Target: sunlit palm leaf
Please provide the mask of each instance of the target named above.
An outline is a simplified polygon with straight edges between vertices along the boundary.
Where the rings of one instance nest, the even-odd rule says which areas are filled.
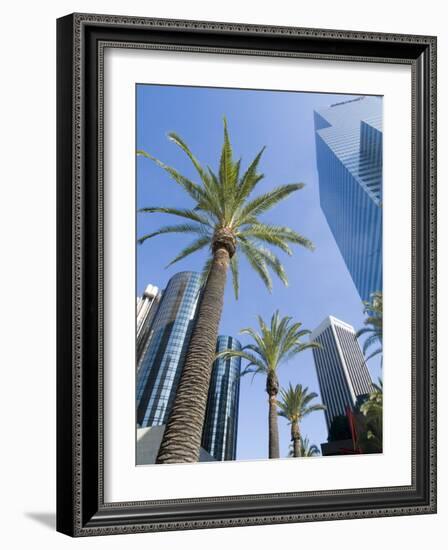
[[[193,253],[204,248],[205,247],[210,244],[210,238],[207,236],[201,237],[192,242],[192,243],[183,249],[167,266],[168,267],[174,264],[188,256]]]
[[[187,224],[179,224],[177,225],[165,226],[156,231],[152,233],[147,234],[138,239],[139,244],[141,244],[145,241],[156,236],[164,234],[177,233],[195,233],[203,235],[204,234],[204,230],[203,226],[199,225]]]

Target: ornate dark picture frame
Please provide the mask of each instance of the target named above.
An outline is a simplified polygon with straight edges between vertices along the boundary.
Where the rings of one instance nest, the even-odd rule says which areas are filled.
[[[72,536],[84,536],[182,529],[189,529],[431,513],[436,513],[436,37],[280,27],[83,14],[72,14],[57,21],[57,145],[58,314],[57,431],[57,530]],[[106,503],[103,494],[102,404],[103,400],[103,308],[103,183],[102,179],[103,129],[103,52],[108,45],[116,47],[241,54],[335,60],[406,64],[412,67],[412,210],[412,290],[413,294],[412,315],[412,482],[411,486],[329,491],[152,501],[138,502]]]

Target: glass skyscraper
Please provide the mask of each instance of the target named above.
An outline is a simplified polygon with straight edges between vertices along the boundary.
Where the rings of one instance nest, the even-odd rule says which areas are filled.
[[[165,425],[174,400],[193,326],[201,288],[201,274],[193,272],[180,272],[173,276],[169,281],[152,322],[150,339],[141,359],[137,375],[136,397],[137,401],[137,424],[141,427]]]
[[[369,97],[365,96],[331,105],[314,113],[317,165],[319,177],[320,204],[349,272],[362,300],[369,300],[371,293],[382,289],[382,98],[373,96]]]
[[[328,430],[335,416],[345,415],[347,407],[353,410],[358,399],[363,397],[370,393],[373,389],[372,381],[354,329],[352,326],[329,315],[311,334],[310,340],[319,343],[322,347],[313,349],[313,355],[315,363],[322,401],[326,407],[325,416]]]
[[[207,451],[217,460],[235,460],[236,456],[240,379],[241,358],[236,356],[231,358],[218,358],[213,365],[202,440],[202,447]],[[223,351],[227,349],[242,350],[239,341],[232,337],[219,335],[217,342],[217,352]]]

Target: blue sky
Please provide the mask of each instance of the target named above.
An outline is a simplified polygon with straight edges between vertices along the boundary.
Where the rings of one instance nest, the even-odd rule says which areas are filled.
[[[312,331],[329,313],[359,329],[364,319],[361,301],[319,205],[318,173],[316,168],[313,111],[356,96],[274,91],[146,85],[137,85],[137,149],[143,149],[192,179],[196,179],[196,174],[188,158],[179,148],[167,139],[167,132],[174,131],[185,140],[202,163],[217,169],[223,138],[223,116],[227,117],[230,138],[236,157],[241,157],[244,169],[262,147],[267,146],[259,167],[264,176],[255,193],[261,193],[283,183],[303,182],[307,185],[261,218],[266,222],[288,225],[310,239],[317,247],[314,252],[296,247],[292,258],[279,252],[289,279],[287,288],[273,274],[273,289],[271,294],[243,259],[240,263],[240,299],[235,301],[229,277],[220,329],[220,333],[236,336],[244,346],[248,338],[238,334],[242,327],[257,326],[256,314],[268,320],[277,308]],[[174,273],[185,270],[201,271],[207,253],[196,253],[167,269],[165,267],[178,251],[193,239],[191,235],[164,235],[149,240],[137,248],[137,295],[141,294],[149,282],[163,288]],[[268,449],[267,398],[264,378],[247,376],[241,380],[237,459],[251,459],[266,458]],[[163,170],[147,159],[137,157],[137,208],[148,206],[191,206],[191,200]],[[281,386],[300,383],[320,394],[312,353],[307,350],[279,368]],[[304,419],[301,432],[318,446],[328,438],[323,412],[317,412]],[[137,238],[163,225],[181,220],[162,214],[139,214],[137,220]],[[281,456],[287,456],[291,433],[285,419],[279,418]],[[380,374],[379,361],[371,360],[368,365],[374,382]]]

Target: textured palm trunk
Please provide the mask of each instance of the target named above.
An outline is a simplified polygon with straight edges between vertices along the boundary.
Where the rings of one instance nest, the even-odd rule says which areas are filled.
[[[170,416],[168,420],[156,462],[161,463],[181,463],[198,461],[212,367],[216,351],[216,345],[220,320],[223,307],[224,293],[230,256],[226,248],[217,248],[214,252],[214,258],[208,278],[204,288],[197,315],[197,320],[192,334],[176,396]]]
[[[279,386],[277,376],[275,374],[269,373],[267,379],[266,390],[268,394],[269,410],[268,420],[269,436],[269,458],[280,458],[279,443],[278,420],[277,397]]]
[[[291,423],[291,439],[293,443],[293,456],[296,457],[300,457],[301,455],[300,434],[298,423],[299,422],[295,421]]]

